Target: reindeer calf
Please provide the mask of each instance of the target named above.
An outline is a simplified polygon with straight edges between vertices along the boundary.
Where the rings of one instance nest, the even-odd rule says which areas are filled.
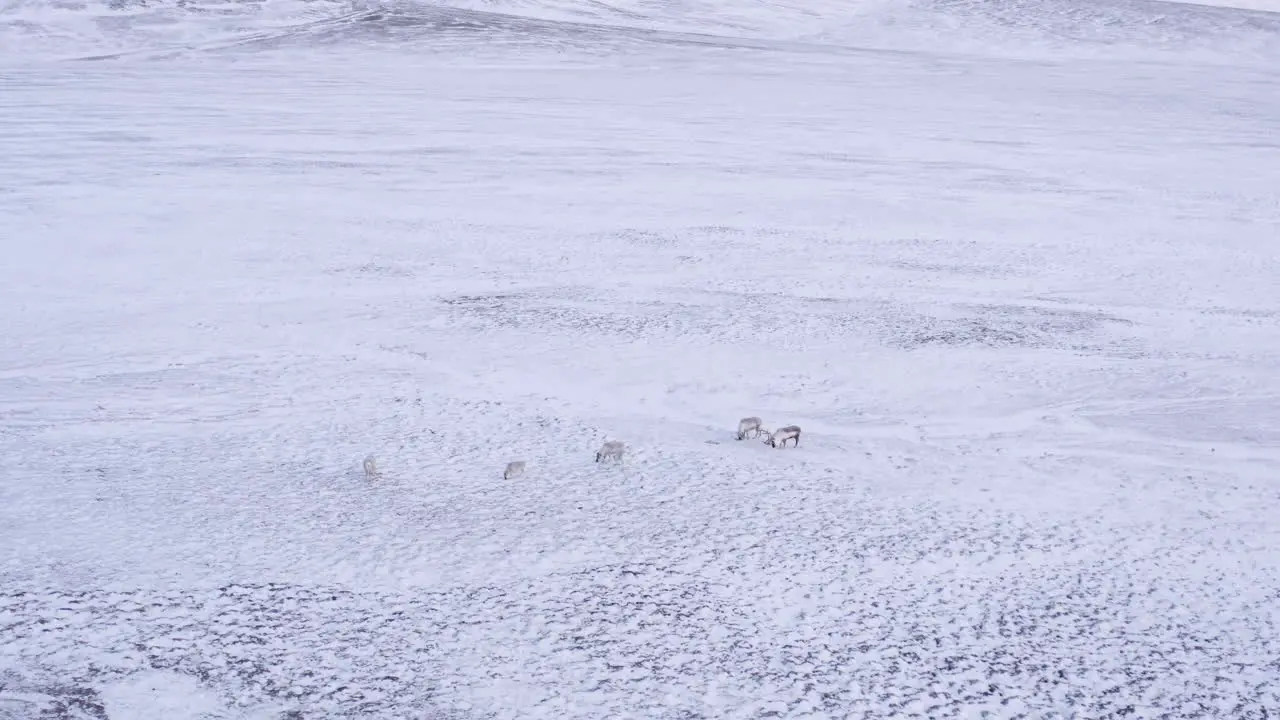
[[[752,437],[757,437],[763,432],[762,421],[759,417],[748,417],[740,420],[737,433],[736,440],[742,440],[746,437],[748,433],[753,433]]]
[[[367,455],[363,461],[363,468],[366,478],[374,478],[379,476],[379,472],[376,463],[375,457],[372,455]]]
[[[789,439],[793,441],[793,447],[798,447],[801,431],[801,427],[792,425],[781,428],[769,434],[768,438],[765,442],[772,447],[785,447],[785,443]]]
[[[621,462],[625,448],[624,444],[619,441],[607,441],[596,454],[595,462],[600,462],[605,459],[611,459]]]

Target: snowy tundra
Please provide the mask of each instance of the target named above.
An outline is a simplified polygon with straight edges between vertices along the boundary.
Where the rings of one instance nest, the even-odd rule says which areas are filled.
[[[16,1],[0,8],[0,718],[212,718],[1188,718],[1262,720],[1280,708],[1280,255],[1280,15],[1261,11],[1134,0],[582,1],[575,0],[98,2]],[[744,412],[805,428],[804,447],[784,452],[724,437]],[[590,461],[600,436],[627,438],[627,472]],[[381,480],[365,483],[355,459],[378,447]],[[496,476],[512,457],[538,468],[517,483]]]

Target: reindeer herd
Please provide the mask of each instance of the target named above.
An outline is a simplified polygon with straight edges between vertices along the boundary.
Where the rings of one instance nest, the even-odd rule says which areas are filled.
[[[740,419],[736,440],[744,440],[749,433],[753,433],[752,437],[758,438],[762,434],[766,436],[765,443],[773,447],[784,447],[787,440],[793,440],[793,447],[797,447],[802,429],[798,426],[792,425],[783,427],[771,432],[763,428],[762,421],[759,417],[749,417]]]
[[[771,447],[780,448],[786,447],[786,443],[789,439],[794,447],[798,447],[801,433],[801,427],[794,425],[788,425],[771,432],[763,427],[763,421],[758,417],[746,417],[739,421],[736,440],[745,440],[749,435],[754,438],[764,437],[764,442]],[[597,451],[595,459],[596,463],[608,460],[621,461],[625,452],[625,445],[619,441],[608,441]],[[522,472],[524,463],[520,461],[521,470]]]
[[[738,425],[736,440],[745,440],[749,435],[753,438],[764,436],[764,443],[775,448],[785,448],[788,440],[792,441],[793,447],[798,447],[802,428],[795,425],[788,425],[771,432],[764,428],[762,419],[754,416],[741,419]],[[626,447],[621,441],[612,440],[604,443],[596,453],[595,462],[609,461],[622,462]],[[502,475],[505,481],[523,474],[526,468],[526,461],[513,461],[508,463]],[[380,476],[374,456],[370,455],[363,460],[363,468],[367,478],[375,478]]]

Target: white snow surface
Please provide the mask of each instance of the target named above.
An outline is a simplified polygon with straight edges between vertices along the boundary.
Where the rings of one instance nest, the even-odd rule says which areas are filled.
[[[1128,0],[864,2],[474,0],[454,6],[290,1],[17,2],[0,11],[0,719],[593,718],[1273,718],[1280,707],[1280,69],[1280,15],[1248,10]],[[739,418],[804,428],[798,448],[733,440]],[[592,461],[607,439],[627,444],[623,464]],[[522,477],[502,479],[510,460],[527,461]]]

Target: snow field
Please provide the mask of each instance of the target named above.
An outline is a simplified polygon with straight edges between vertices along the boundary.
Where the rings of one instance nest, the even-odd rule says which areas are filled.
[[[63,716],[484,718],[1031,717],[1261,718],[1276,706],[1278,431],[1276,257],[1275,71],[1255,67],[1031,61],[905,54],[824,55],[633,44],[600,62],[543,28],[522,46],[437,58],[363,44],[13,69],[0,96],[0,237],[21,238],[0,264],[0,538],[0,713]],[[799,449],[731,439],[738,417],[805,428]],[[629,444],[626,468],[591,462],[606,437]],[[382,479],[366,482],[359,461],[378,456]],[[510,459],[530,462],[523,477],[501,479]]]

